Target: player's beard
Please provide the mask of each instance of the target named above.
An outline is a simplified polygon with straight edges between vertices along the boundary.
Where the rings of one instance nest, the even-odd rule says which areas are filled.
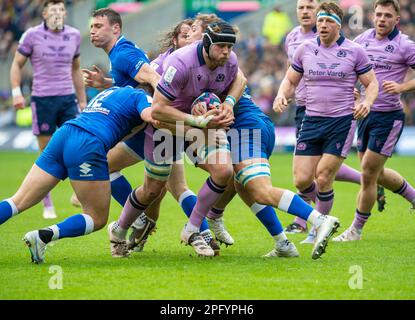
[[[60,31],[63,29],[64,23],[64,14],[62,13],[58,13],[50,15],[46,19],[46,24],[48,28],[54,31]]]

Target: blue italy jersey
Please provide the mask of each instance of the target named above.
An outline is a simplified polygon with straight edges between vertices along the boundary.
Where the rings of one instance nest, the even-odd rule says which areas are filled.
[[[243,94],[234,108],[234,112],[235,120],[233,127],[240,128],[246,125],[248,129],[249,128],[255,128],[255,123],[259,122],[258,121],[258,117],[263,118],[263,117],[268,118],[261,110],[253,101],[248,87],[246,86]]]
[[[137,89],[130,87],[113,87],[103,91],[90,101],[86,108],[82,111],[79,117],[64,123],[79,127],[96,136],[103,141],[107,151],[113,147],[136,127],[146,125],[140,116],[142,111],[151,106],[152,98],[146,94],[143,90]]]
[[[133,79],[145,63],[149,64],[150,62],[144,51],[139,48],[133,43],[125,39],[124,36],[121,36],[109,53],[110,65],[110,72],[115,86],[123,87],[128,86],[136,87],[139,83]]]

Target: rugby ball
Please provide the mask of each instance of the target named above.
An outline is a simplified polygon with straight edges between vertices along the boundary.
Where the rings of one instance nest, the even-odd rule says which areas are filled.
[[[198,97],[194,100],[191,106],[191,114],[195,114],[197,110],[203,114],[213,109],[218,107],[221,103],[221,101],[219,97],[214,93],[210,92],[204,92]]]

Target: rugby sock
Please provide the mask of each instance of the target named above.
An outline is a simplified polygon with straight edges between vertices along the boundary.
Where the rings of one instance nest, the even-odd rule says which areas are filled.
[[[0,202],[0,225],[4,223],[12,217],[18,214],[18,210],[16,206],[12,200],[10,199],[6,199]]]
[[[360,183],[361,173],[358,171],[344,164],[342,164],[338,171],[336,176],[335,179],[337,181],[343,181],[355,183],[360,185]]]
[[[415,206],[415,189],[405,180],[404,179],[403,185],[397,190],[393,192],[396,193],[400,195],[410,202]]]
[[[298,192],[298,195],[307,202],[309,200],[315,202],[316,200],[317,192],[316,183],[313,181],[311,185],[307,188],[303,190]]]
[[[334,192],[335,191],[331,190],[327,192],[322,192],[318,191],[316,201],[316,210],[321,213],[327,215],[329,214],[333,206],[334,198]]]
[[[49,191],[45,197],[44,197],[42,201],[45,208],[49,208],[54,207],[51,197],[51,193]]]
[[[355,216],[354,220],[353,221],[352,226],[360,232],[363,228],[365,224],[369,218],[371,214],[372,213],[363,213],[356,209]]]
[[[179,198],[179,203],[182,208],[183,212],[185,213],[187,217],[191,217],[190,216],[195,206],[197,201],[197,197],[194,193],[194,192],[190,190],[187,190],[181,194]],[[204,217],[202,223],[200,227],[200,232],[204,231],[209,230],[209,226],[205,218]]]
[[[299,196],[293,192],[285,189],[278,205],[279,209],[299,217],[307,221],[311,213],[314,209]]]
[[[132,191],[133,190],[130,184],[126,178],[119,172],[115,172],[110,174],[111,190],[112,197],[122,206],[125,204],[129,195]]]
[[[251,210],[260,221],[267,229],[271,236],[275,237],[276,236],[282,233],[283,233],[283,228],[281,224],[273,207],[269,206],[262,205],[257,203],[254,203],[250,208]]]
[[[93,220],[90,215],[84,214],[77,214],[66,219],[62,222],[44,229],[39,230],[39,236],[42,241],[47,244],[51,241],[53,241],[64,238],[76,237],[86,235],[92,233],[94,229],[94,224]]]
[[[283,231],[277,235],[273,236],[274,240],[279,244],[281,244],[285,243],[288,239],[285,233]]]
[[[208,218],[213,219],[218,219],[222,217],[223,217],[223,215],[224,209],[220,209],[213,207],[212,207],[209,211],[207,215]]]
[[[147,207],[148,206],[141,203],[140,203],[135,194],[135,190],[133,190],[130,194],[123,208],[122,212],[118,221],[119,226],[123,229],[126,230],[131,226],[140,214],[144,212]]]
[[[216,184],[210,176],[204,184],[200,190],[198,195],[198,199],[194,208],[189,218],[189,221],[192,225],[200,227],[203,220],[206,216],[209,210],[225,190],[226,186],[220,186]]]

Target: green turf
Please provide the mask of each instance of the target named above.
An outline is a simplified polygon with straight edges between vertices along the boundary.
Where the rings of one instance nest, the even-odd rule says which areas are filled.
[[[180,244],[179,235],[185,221],[185,216],[169,194],[162,205],[157,233],[151,236],[144,252],[134,254],[128,259],[113,259],[109,253],[109,245],[106,230],[102,230],[86,237],[62,240],[47,249],[47,263],[40,265],[31,265],[28,251],[20,239],[28,231],[50,225],[41,216],[41,205],[37,206],[18,216],[0,227],[0,299],[247,299],[415,299],[415,217],[408,214],[409,203],[391,192],[387,192],[387,208],[382,214],[375,210],[365,230],[364,241],[344,244],[330,243],[327,252],[322,259],[315,261],[311,259],[311,246],[298,244],[305,237],[301,235],[290,236],[299,250],[301,258],[264,260],[261,256],[273,248],[273,240],[248,209],[237,198],[230,204],[226,212],[226,225],[235,239],[235,245],[222,249],[221,256],[213,259],[197,258],[190,248]],[[0,153],[0,199],[9,197],[14,193],[37,155],[24,153]],[[336,199],[332,213],[339,217],[342,224],[340,231],[344,230],[353,219],[357,184],[335,183]],[[291,174],[291,155],[277,154],[271,160],[274,185],[293,189]],[[53,191],[53,198],[60,217],[56,222],[78,212],[68,203],[71,193],[70,184],[66,180]],[[394,156],[387,164],[407,177],[410,183],[415,184],[415,158]],[[187,166],[187,176],[190,187],[196,192],[207,175],[197,169]],[[50,280],[54,275],[52,266],[61,266],[63,274],[63,290],[49,289]],[[348,272],[358,265],[363,273],[362,289],[350,289],[349,282],[354,275]],[[143,167],[139,165],[124,171],[133,184],[142,183]],[[118,217],[121,207],[113,201],[111,208],[111,221]],[[292,217],[280,211],[279,215],[284,225],[292,221]],[[358,166],[357,156],[353,153],[346,162],[354,167]]]

